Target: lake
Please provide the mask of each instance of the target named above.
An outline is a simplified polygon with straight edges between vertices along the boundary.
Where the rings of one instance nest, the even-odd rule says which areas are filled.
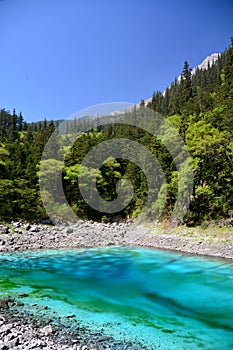
[[[24,293],[29,295],[22,300],[25,304],[25,310],[30,309],[33,304],[47,305],[52,310],[61,316],[73,314],[83,324],[96,331],[104,327],[106,335],[112,335],[115,339],[136,340],[146,345],[151,349],[177,350],[186,349],[233,349],[233,263],[229,261],[192,256],[170,252],[151,249],[129,248],[111,248],[86,249],[28,252],[0,254],[0,290],[1,296],[11,295],[19,299],[19,294]]]

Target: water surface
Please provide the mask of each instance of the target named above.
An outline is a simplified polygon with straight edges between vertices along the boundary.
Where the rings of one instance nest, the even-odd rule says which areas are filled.
[[[105,328],[106,333],[118,339],[138,340],[152,349],[176,350],[201,349],[233,349],[233,264],[227,261],[202,258],[167,252],[147,249],[102,248],[100,249],[88,249],[30,252],[0,254],[0,295],[18,295],[26,292],[29,296],[23,299],[26,308],[35,303],[48,306],[57,313],[62,316],[74,314],[83,325],[88,325],[94,330]]]

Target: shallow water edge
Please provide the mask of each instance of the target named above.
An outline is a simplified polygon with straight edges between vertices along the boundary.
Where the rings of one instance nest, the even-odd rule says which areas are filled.
[[[35,224],[30,225],[20,222],[13,223],[13,228],[6,226],[0,225],[0,252],[51,249],[65,249],[99,247],[115,246],[122,247],[144,247],[181,252],[196,255],[215,257],[233,260],[233,230],[226,233],[221,232],[216,235],[213,228],[213,233],[208,232],[192,231],[186,227],[181,227],[174,231],[169,230],[162,231],[156,227],[148,227],[144,225],[136,225],[133,223],[121,223],[107,224],[81,220],[74,224],[61,224],[54,226]]]

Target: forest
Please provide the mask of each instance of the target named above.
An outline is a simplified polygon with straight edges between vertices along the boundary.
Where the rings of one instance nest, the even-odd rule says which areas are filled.
[[[180,80],[176,79],[164,93],[157,91],[153,93],[151,101],[145,106],[167,119],[175,128],[181,136],[192,159],[194,176],[193,191],[189,206],[182,222],[188,225],[195,225],[210,221],[222,222],[227,223],[233,214],[233,139],[232,135],[233,117],[233,39],[231,44],[219,57],[217,61],[206,69],[197,69],[192,75],[189,63],[185,60]],[[171,213],[176,201],[177,191],[177,170],[168,149],[154,136],[147,132],[138,128],[113,123],[107,126],[91,128],[82,134],[67,151],[62,170],[64,191],[68,202],[80,218],[100,221],[131,218],[135,218],[143,207],[148,194],[148,187],[142,170],[133,161],[115,158],[108,158],[99,170],[96,183],[100,196],[107,201],[111,201],[117,197],[116,184],[122,178],[130,179],[134,188],[134,194],[132,199],[126,207],[117,213],[109,214],[91,208],[82,197],[77,185],[78,176],[89,176],[81,173],[80,163],[90,149],[104,141],[116,138],[127,138],[141,143],[155,154],[161,166],[166,179],[166,193],[165,204],[159,220],[169,220]],[[2,108],[0,114],[0,220],[7,221],[14,219],[20,219],[30,221],[37,221],[48,218],[41,199],[38,173],[42,155],[47,141],[59,125],[60,121],[46,120],[34,123],[27,123],[21,113],[17,114],[15,109],[12,113]],[[137,115],[145,105],[145,101],[141,100],[139,109],[135,108],[131,113]],[[148,214],[148,219],[153,220],[153,212],[158,209],[155,204]],[[52,153],[46,161],[48,169],[53,163]],[[53,152],[59,149],[59,138],[54,143]],[[72,130],[67,130],[68,136]]]

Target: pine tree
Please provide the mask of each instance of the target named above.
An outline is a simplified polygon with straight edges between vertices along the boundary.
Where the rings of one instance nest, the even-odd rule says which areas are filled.
[[[23,123],[24,119],[21,112],[20,113],[18,119],[18,129],[19,131],[23,131]]]
[[[182,97],[182,103],[184,103],[188,101],[192,96],[192,87],[191,74],[191,70],[187,61],[184,62],[183,70],[181,74],[181,83],[180,81]]]

